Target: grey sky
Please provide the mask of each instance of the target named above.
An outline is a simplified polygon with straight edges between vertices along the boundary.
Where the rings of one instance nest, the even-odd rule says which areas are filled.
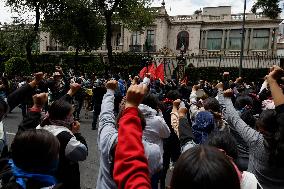
[[[232,12],[235,13],[241,13],[243,8],[243,0],[165,0],[167,10],[170,15],[184,15],[193,14],[194,11],[203,7],[208,6],[228,6],[228,5],[232,6]],[[11,16],[16,15],[11,13],[11,11],[9,7],[5,7],[5,0],[0,0],[0,22],[11,22]],[[252,4],[257,0],[247,0],[248,4],[248,8],[247,11],[249,12],[251,8]],[[153,6],[160,6],[162,1],[163,0],[153,0]]]

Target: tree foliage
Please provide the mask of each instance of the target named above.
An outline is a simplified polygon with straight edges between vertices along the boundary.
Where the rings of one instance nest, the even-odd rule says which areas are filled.
[[[32,27],[22,22],[18,22],[16,18],[15,20],[11,25],[5,24],[0,31],[0,52],[8,56],[20,56],[25,55],[26,51],[25,47],[28,39],[32,32]]]
[[[46,30],[50,32],[53,37],[62,43],[66,46],[72,46],[78,50],[91,50],[96,49],[101,46],[104,38],[104,27],[100,20],[97,16],[97,13],[89,1],[79,0],[75,1],[71,0],[66,0],[65,2],[61,1],[61,3],[56,5],[56,3],[49,7],[48,11],[44,12],[44,18],[43,25]]]
[[[279,0],[257,0],[257,2],[253,5],[252,10],[253,13],[256,13],[257,11],[257,10],[261,9],[266,16],[272,19],[276,19],[279,15],[281,12],[281,8],[279,6]]]
[[[149,26],[154,21],[155,15],[155,11],[150,7],[152,0],[93,0],[94,4],[100,12],[103,17],[104,17],[106,25],[106,42],[108,53],[109,64],[113,64],[112,46],[111,42],[112,36],[112,24],[115,22],[122,22],[123,26],[130,30],[135,31],[141,30],[145,27]]]

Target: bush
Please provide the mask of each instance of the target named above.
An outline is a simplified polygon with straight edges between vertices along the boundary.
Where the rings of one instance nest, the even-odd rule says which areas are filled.
[[[19,76],[30,75],[31,73],[30,65],[29,64],[25,58],[17,57],[13,57],[6,61],[5,64],[5,73],[8,75],[17,75]]]
[[[217,80],[222,80],[223,73],[226,72],[230,72],[230,79],[235,80],[238,76],[239,72],[239,68],[227,68],[209,67],[205,67],[203,68],[187,68],[186,71],[186,75],[191,81],[206,80],[210,81]],[[262,68],[260,69],[243,69],[242,73],[243,77],[246,81],[257,81],[262,80],[264,76],[268,73],[268,69]]]

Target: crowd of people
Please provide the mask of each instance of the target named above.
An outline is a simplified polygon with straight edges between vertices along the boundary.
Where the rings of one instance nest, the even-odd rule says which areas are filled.
[[[189,76],[181,81],[156,79],[147,72],[144,78],[130,76],[125,81],[119,74],[109,79],[88,78],[64,73],[61,67],[56,67],[54,74],[49,76],[41,72],[37,73],[31,78],[9,80],[3,76],[0,87],[0,148],[1,152],[0,167],[1,188],[6,189],[35,189],[46,188],[81,189],[79,163],[88,157],[88,145],[98,145],[100,166],[98,172],[97,184],[92,188],[103,189],[147,189],[163,189],[167,188],[176,189],[186,188],[201,189],[217,188],[222,189],[284,189],[284,99],[283,88],[284,70],[274,65],[262,83],[247,81],[242,78],[232,79],[226,71],[221,79],[216,77],[216,81],[191,81]],[[9,148],[5,138],[5,128],[10,126],[3,124],[4,117],[18,106],[22,108],[23,121],[19,124],[17,133]],[[93,112],[93,122],[90,127],[97,132],[97,144],[88,143],[80,132],[81,110],[85,102],[88,110]]]

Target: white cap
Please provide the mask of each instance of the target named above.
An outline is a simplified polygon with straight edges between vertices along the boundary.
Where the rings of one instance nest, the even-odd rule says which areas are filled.
[[[143,79],[143,84],[146,84],[148,86],[150,83],[150,79],[146,77]]]

